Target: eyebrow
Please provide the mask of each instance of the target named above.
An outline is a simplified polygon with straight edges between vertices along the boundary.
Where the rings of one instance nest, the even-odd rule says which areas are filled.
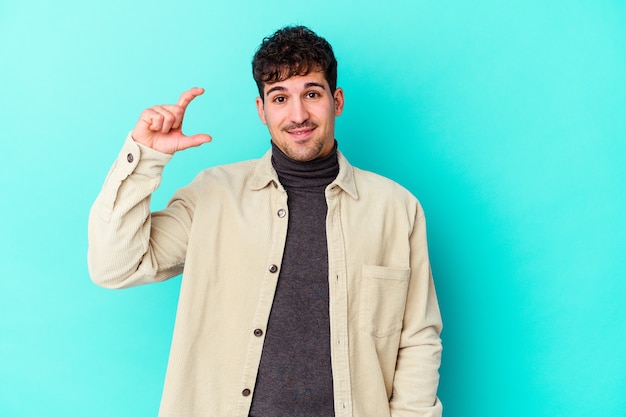
[[[320,88],[325,89],[325,86],[323,84],[315,82],[310,82],[305,85],[305,88],[315,87],[319,87]]]
[[[278,85],[269,89],[265,94],[267,96],[271,93],[278,91],[282,92],[287,91],[287,88],[286,88],[282,86]],[[326,87],[322,84],[317,82],[309,82],[305,84],[305,90],[306,88],[317,87],[323,89]]]

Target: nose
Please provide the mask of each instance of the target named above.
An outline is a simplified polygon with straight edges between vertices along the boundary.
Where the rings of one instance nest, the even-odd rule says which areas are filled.
[[[292,100],[291,105],[292,103],[290,114],[291,121],[294,123],[301,124],[308,120],[309,116],[308,109],[307,111],[306,104],[300,99]]]

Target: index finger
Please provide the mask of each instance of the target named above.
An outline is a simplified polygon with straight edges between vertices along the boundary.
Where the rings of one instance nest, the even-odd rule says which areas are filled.
[[[195,87],[188,90],[181,94],[181,95],[177,103],[177,106],[181,106],[184,110],[192,100],[198,96],[202,95],[204,93],[204,89],[202,88]]]

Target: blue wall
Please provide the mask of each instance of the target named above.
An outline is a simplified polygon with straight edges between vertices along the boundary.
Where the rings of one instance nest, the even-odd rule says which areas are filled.
[[[445,324],[441,396],[448,417],[614,417],[626,415],[625,295],[626,283],[626,3],[622,1],[401,1],[371,2],[331,0],[295,3],[284,2],[130,1],[28,1],[0,3],[1,232],[0,237],[0,410],[1,416],[156,416],[173,326],[179,280],[120,292],[99,289],[90,282],[86,268],[86,229],[88,210],[124,138],[144,107],[176,100],[181,91],[197,84],[208,91],[191,105],[185,131],[212,133],[215,142],[177,155],[168,167],[153,203],[161,208],[173,191],[207,166],[260,156],[269,146],[266,128],[257,120],[249,61],[261,38],[284,24],[304,23],[332,41],[340,63],[340,84],[346,91],[346,110],[338,121],[337,136],[341,148],[355,165],[385,174],[408,187],[421,199],[427,213],[432,262]]]

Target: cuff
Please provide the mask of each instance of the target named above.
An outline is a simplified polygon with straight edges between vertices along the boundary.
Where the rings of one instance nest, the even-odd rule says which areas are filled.
[[[167,162],[171,160],[173,155],[163,153],[136,142],[129,133],[121,150],[118,156],[118,166],[126,173],[125,177],[134,172],[143,175],[152,177],[159,176]]]

